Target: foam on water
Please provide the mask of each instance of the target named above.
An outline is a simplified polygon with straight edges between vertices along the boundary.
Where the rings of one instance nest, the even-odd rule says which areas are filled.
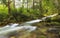
[[[22,26],[18,27],[12,27],[7,29],[8,28],[4,28],[6,29],[8,30],[4,30],[0,31],[0,35],[3,34],[9,33],[12,32],[19,30],[23,29],[21,30],[25,29],[26,31],[29,30],[29,32],[33,31],[37,28],[34,26]]]
[[[53,17],[59,15],[57,13],[49,16],[47,16],[42,18],[42,21],[46,20],[46,18],[48,18]]]
[[[6,25],[5,27],[1,27],[0,30],[0,35],[2,35],[3,38],[4,33],[6,35],[9,33],[14,32],[18,30],[23,30],[24,29],[29,32],[31,32],[35,30],[36,30],[37,27],[35,26],[28,26],[29,24],[32,25],[31,24],[39,22],[45,20],[47,18],[53,17],[57,15],[58,14],[53,14],[55,15],[49,15],[51,16],[44,17],[41,19],[34,20],[26,22],[23,24],[22,25],[24,26],[20,26],[20,24],[14,23],[15,24]],[[26,25],[26,26],[25,27],[25,25]],[[0,38],[1,38],[1,37],[0,37]]]
[[[30,24],[35,23],[42,21],[43,20],[37,19],[38,20],[34,20],[27,22],[25,22],[29,24],[30,22]]]
[[[1,29],[0,30],[0,34],[7,32],[10,32],[23,29],[27,29],[31,31],[35,30],[36,27],[32,26],[17,26],[20,24],[14,23],[16,24],[11,24],[6,26]],[[44,17],[41,19],[33,20],[28,22],[24,22],[26,23],[21,25],[23,25],[31,23],[29,24],[31,24],[39,22],[45,20],[47,18],[53,17],[57,15],[58,14],[54,14],[46,17]]]
[[[26,22],[27,24],[31,24],[35,23],[46,20],[46,18],[55,17],[53,16],[59,15],[57,13],[49,16],[44,17],[41,19],[34,20]]]
[[[58,15],[58,13],[54,14],[46,17],[53,17]]]

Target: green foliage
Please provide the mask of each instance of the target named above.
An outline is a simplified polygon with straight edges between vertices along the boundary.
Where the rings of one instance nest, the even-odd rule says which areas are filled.
[[[3,6],[4,5],[0,5],[0,22],[5,21],[3,20],[8,18],[8,8]]]
[[[14,8],[13,3],[10,4],[11,5],[11,16],[16,17],[16,19],[19,21],[21,20],[25,20],[25,19],[38,19],[38,18],[42,18],[43,16],[47,16],[58,12],[57,8],[55,8],[54,1],[53,0],[43,0],[42,1],[37,3],[37,5],[34,5],[35,8],[34,9],[32,8],[33,6],[31,8],[24,8],[24,7]],[[5,14],[5,15],[8,15],[8,7],[5,6],[3,5],[6,5],[6,4],[8,0],[1,0],[1,2],[4,3],[0,5],[0,14]],[[55,19],[58,20],[58,19],[55,18],[47,19],[49,22],[50,20],[54,20]],[[30,2],[32,2],[31,0]],[[41,11],[43,11],[42,13]],[[2,16],[3,18],[4,16]],[[59,17],[58,18],[60,19]],[[17,17],[16,16],[17,16]]]
[[[6,7],[7,3],[8,0],[0,0],[0,1],[2,4],[0,4],[0,23],[4,22],[4,23],[9,21],[9,22],[15,22],[16,23],[16,20],[18,23],[25,22],[30,20],[34,20],[35,19],[41,18],[45,16],[47,16],[55,13],[60,13],[60,4],[59,7],[56,6],[54,3],[54,0],[43,0],[41,2],[39,2],[40,0],[37,0],[37,1],[35,0],[37,2],[37,5],[34,5],[34,7],[33,7],[33,5],[31,6],[31,8],[24,8],[24,2],[25,2],[25,0],[23,0],[23,4],[22,4],[22,7],[19,7],[19,8],[14,8],[13,3],[10,4],[10,9],[11,9],[10,14],[8,13],[8,7]],[[38,34],[37,34],[38,35],[38,38],[45,38],[45,36],[42,35],[40,35],[41,33],[40,32],[44,32],[44,34],[47,28],[49,27],[45,27],[45,24],[46,26],[60,26],[60,15],[58,15],[56,17],[50,18],[49,19],[46,19],[46,22],[42,22],[37,25],[36,25],[38,28],[40,28],[37,32]],[[28,4],[31,2],[33,2],[31,0],[28,0],[29,3]],[[42,29],[42,27],[45,27],[45,28]],[[10,16],[13,16],[10,18]],[[10,20],[7,19],[10,18]],[[60,3],[60,1],[58,3]],[[59,8],[58,10],[57,8]],[[9,17],[8,15],[10,15]],[[42,29],[41,31],[40,29]],[[8,20],[8,21],[5,20]],[[28,6],[29,6],[29,5]],[[34,9],[33,8],[34,8]],[[40,27],[41,27],[41,28]],[[45,29],[46,28],[46,29]],[[38,35],[39,34],[39,35]]]
[[[4,5],[0,5],[0,13],[6,13],[7,15],[8,11],[8,8],[3,6]]]
[[[47,15],[48,15],[52,14],[57,13],[57,8],[56,10],[55,6],[53,2],[55,1],[51,0],[43,0],[42,2],[42,6],[44,10],[44,14]]]
[[[1,3],[7,6],[7,0],[1,0]]]

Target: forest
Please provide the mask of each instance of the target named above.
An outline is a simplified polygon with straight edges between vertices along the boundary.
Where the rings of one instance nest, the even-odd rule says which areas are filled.
[[[32,26],[37,26],[38,28],[36,30],[30,33],[24,32],[24,34],[17,37],[17,38],[60,38],[60,31],[59,30],[60,30],[60,0],[0,0],[0,25],[2,27],[2,26],[6,26],[7,24],[10,24],[10,23],[18,23],[21,24],[28,21],[27,21],[36,20],[36,19],[40,19],[44,17],[49,16],[49,15],[58,14],[57,16],[51,18],[47,18],[46,20],[32,25]],[[52,31],[48,31],[49,28],[57,28],[55,31],[53,30],[53,32]],[[12,38],[14,38],[14,36]],[[56,33],[57,32],[57,33]],[[27,34],[26,33],[27,33]],[[25,34],[25,35],[24,34]]]

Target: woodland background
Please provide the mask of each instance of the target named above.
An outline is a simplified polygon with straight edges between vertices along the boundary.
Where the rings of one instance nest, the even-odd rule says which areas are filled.
[[[38,28],[37,31],[34,32],[29,35],[30,36],[25,38],[45,38],[48,36],[44,34],[46,34],[46,29],[50,28],[51,27],[56,27],[56,26],[60,28],[60,0],[18,0],[20,2],[17,6],[16,3],[17,0],[4,0],[0,0],[0,26],[4,26],[10,23],[20,23],[20,24],[25,22],[28,21],[36,19],[39,19],[43,17],[47,16],[57,13],[59,14],[57,16],[52,18],[46,19],[46,21],[35,24],[35,26],[39,27]],[[26,37],[21,36],[24,38]],[[51,35],[50,36],[51,38]]]

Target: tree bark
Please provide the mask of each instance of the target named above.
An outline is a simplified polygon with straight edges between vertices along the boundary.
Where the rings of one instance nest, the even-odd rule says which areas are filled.
[[[10,0],[8,0],[8,11],[9,17],[11,13],[10,4]]]
[[[34,8],[34,0],[33,1],[33,10]]]
[[[39,9],[40,17],[44,16],[42,15],[43,13],[42,2],[42,0],[39,0]]]
[[[13,1],[13,6],[15,9],[15,0],[11,0]]]

